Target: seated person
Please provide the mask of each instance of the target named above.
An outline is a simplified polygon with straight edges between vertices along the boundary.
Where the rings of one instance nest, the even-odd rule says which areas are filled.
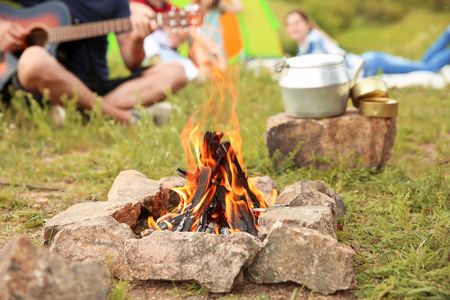
[[[199,10],[204,16],[202,26],[200,31],[195,31],[192,36],[191,51],[192,58],[198,67],[202,76],[209,74],[209,68],[213,67],[218,69],[224,71],[226,67],[227,59],[224,48],[224,44],[222,36],[222,30],[220,22],[220,16],[224,13],[237,13],[243,10],[243,6],[240,0],[232,0],[228,2],[217,0],[197,0],[196,2],[199,6]]]
[[[166,90],[170,87],[174,93],[188,83],[180,63],[168,63],[145,69],[139,67],[145,56],[143,45],[145,37],[151,33],[156,27],[156,23],[147,18],[154,13],[149,9],[138,14],[131,16],[132,31],[117,34],[118,41],[124,61],[128,69],[135,71],[130,77],[116,80],[108,80],[108,71],[106,59],[107,41],[106,36],[81,40],[61,44],[58,50],[58,55],[59,60],[51,56],[44,48],[37,46],[26,47],[25,37],[29,34],[29,30],[14,22],[4,19],[0,21],[0,48],[5,52],[14,52],[24,50],[19,60],[17,70],[2,89],[2,99],[7,102],[11,100],[7,87],[12,85],[14,89],[22,89],[30,92],[40,98],[48,88],[50,102],[61,105],[61,96],[66,95],[70,98],[77,96],[79,109],[91,109],[97,103],[97,95],[104,96],[101,104],[102,112],[120,122],[131,123],[140,118],[132,108],[139,103],[146,107],[164,99]],[[85,23],[125,17],[130,16],[129,0],[102,0],[98,1],[78,0],[63,0],[70,10],[75,20],[80,23]],[[27,7],[50,0],[16,0],[11,2]],[[139,90],[139,96],[135,95]]]
[[[190,80],[194,79],[198,74],[198,70],[193,62],[189,59],[180,55],[177,51],[177,49],[186,38],[186,34],[181,31],[173,32],[168,28],[166,29],[158,29],[144,39],[144,47],[146,54],[146,59],[149,59],[154,56],[157,55],[162,62],[168,62],[175,61],[180,63],[183,65],[187,78]],[[139,12],[142,5],[150,7],[155,13],[167,13],[171,11],[178,11],[178,9],[167,1],[163,0],[131,0],[130,4],[131,12]]]
[[[450,26],[448,26],[441,36],[435,41],[427,51],[420,62],[418,62],[395,56],[382,52],[370,51],[363,53],[360,57],[366,61],[363,68],[364,76],[373,76],[380,72],[386,74],[393,74],[406,73],[414,71],[431,71],[436,72],[446,65],[450,63],[450,48],[446,48],[450,41]],[[315,28],[306,13],[300,10],[294,10],[287,14],[285,18],[285,25],[286,31],[290,38],[298,43],[298,55],[317,53],[333,54],[337,54],[345,52],[341,48],[332,42],[326,35]],[[347,54],[346,59],[347,65],[352,66],[357,61],[358,56],[353,54]]]

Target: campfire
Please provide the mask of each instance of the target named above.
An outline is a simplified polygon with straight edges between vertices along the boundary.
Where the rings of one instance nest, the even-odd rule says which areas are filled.
[[[345,209],[341,198],[322,181],[301,181],[287,187],[278,198],[276,184],[270,177],[258,178],[249,178],[243,158],[242,140],[235,106],[238,98],[231,79],[222,75],[212,87],[210,101],[199,109],[188,121],[181,134],[186,164],[173,166],[182,178],[166,177],[154,180],[135,170],[123,170],[115,180],[108,194],[108,200],[76,204],[46,222],[43,235],[45,243],[50,245],[51,252],[75,260],[97,259],[108,265],[118,279],[140,281],[155,280],[199,283],[212,293],[230,293],[242,273],[245,280],[260,284],[287,282],[295,282],[310,288],[314,291],[327,294],[354,287],[356,282],[353,266],[354,251],[350,247],[339,244],[336,238],[337,216],[343,216]],[[202,113],[198,119],[194,119],[198,112]]]
[[[223,132],[206,132],[198,158],[199,163],[194,173],[178,168],[177,173],[186,179],[185,187],[172,189],[180,196],[181,201],[176,209],[160,218],[156,222],[149,216],[149,226],[153,229],[161,230],[205,232],[219,234],[229,234],[235,232],[245,232],[258,236],[257,218],[264,209],[269,206],[262,192],[254,187],[243,170],[229,141],[221,142]]]
[[[200,131],[200,123],[193,127],[193,116],[183,130],[182,136],[187,165],[190,171],[177,168],[177,174],[187,180],[182,188],[172,188],[180,197],[179,206],[155,221],[151,215],[148,220],[150,230],[190,231],[220,234],[230,234],[236,232],[245,232],[258,236],[258,217],[270,204],[268,200],[272,195],[265,196],[247,176],[241,152],[242,141],[240,135],[239,123],[235,107],[237,100],[237,96],[233,89],[232,81],[217,73],[215,80],[218,93],[213,93],[208,103],[204,106],[202,123],[214,110],[216,113],[216,128],[220,127],[217,123],[225,109],[225,95],[224,88],[228,89],[229,93],[232,97],[231,114],[227,116],[232,122],[234,129],[226,132],[232,142],[226,141],[221,141],[224,135],[221,131],[206,132],[203,137]],[[220,98],[219,102],[212,101],[214,94],[218,94]],[[276,190],[272,193],[276,197]],[[194,146],[193,152],[190,145]]]

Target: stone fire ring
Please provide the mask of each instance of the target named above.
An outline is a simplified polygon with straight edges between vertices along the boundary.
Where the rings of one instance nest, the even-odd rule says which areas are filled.
[[[259,218],[260,238],[241,232],[228,235],[218,235],[196,232],[180,232],[160,231],[143,238],[137,238],[132,229],[137,225],[139,216],[146,216],[150,213],[163,212],[173,198],[169,187],[184,186],[184,180],[179,178],[163,178],[157,182],[136,171],[122,171],[115,180],[106,201],[76,204],[47,221],[43,233],[45,242],[50,245],[50,250],[74,261],[83,261],[93,258],[111,266],[115,276],[121,279],[180,281],[199,283],[212,293],[226,293],[231,291],[238,276],[243,272],[247,280],[257,283],[275,283],[292,281],[324,294],[329,294],[354,287],[356,283],[353,261],[354,251],[349,247],[338,243],[336,236],[336,217],[344,213],[342,199],[321,181],[302,181],[288,187],[278,196],[276,203],[290,205],[286,207],[271,207]],[[258,188],[265,193],[271,192],[276,185],[272,179],[263,176],[258,183]]]

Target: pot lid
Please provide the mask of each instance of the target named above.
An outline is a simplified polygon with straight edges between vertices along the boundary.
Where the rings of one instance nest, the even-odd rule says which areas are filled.
[[[286,62],[289,67],[294,68],[302,68],[319,67],[332,65],[339,64],[344,62],[344,57],[339,55],[325,54],[306,54],[308,55],[303,55],[287,59]]]

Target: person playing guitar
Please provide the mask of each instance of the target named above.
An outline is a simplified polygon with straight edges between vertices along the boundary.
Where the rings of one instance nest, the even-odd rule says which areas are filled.
[[[61,105],[61,96],[66,95],[70,98],[77,96],[79,109],[90,109],[97,103],[97,95],[104,97],[101,106],[105,114],[123,123],[134,122],[138,117],[132,109],[139,102],[144,106],[149,106],[165,98],[165,91],[170,87],[174,93],[185,85],[187,80],[181,64],[174,62],[161,64],[143,70],[140,65],[145,56],[143,45],[144,38],[156,29],[158,25],[152,18],[154,11],[144,9],[138,14],[134,14],[130,17],[129,0],[61,0],[61,7],[68,7],[75,24],[81,24],[129,17],[130,31],[118,33],[117,38],[125,66],[133,72],[130,77],[108,81],[108,71],[106,58],[107,40],[105,35],[92,38],[86,38],[75,41],[61,43],[53,55],[41,46],[29,46],[29,37],[33,35],[32,26],[23,26],[41,22],[43,18],[63,19],[63,16],[52,16],[51,6],[33,20],[19,22],[16,16],[4,18],[0,13],[0,54],[3,60],[8,53],[20,53],[16,71],[11,74],[2,88],[2,101],[7,102],[11,100],[8,90],[9,86],[31,92],[37,97],[43,96],[45,90],[49,90],[49,102]],[[54,4],[56,1],[40,0],[16,0],[7,2],[18,3],[27,12],[41,5]],[[65,40],[61,33],[55,33],[56,37]],[[135,96],[137,90],[140,96]],[[119,23],[119,28],[123,29]]]

